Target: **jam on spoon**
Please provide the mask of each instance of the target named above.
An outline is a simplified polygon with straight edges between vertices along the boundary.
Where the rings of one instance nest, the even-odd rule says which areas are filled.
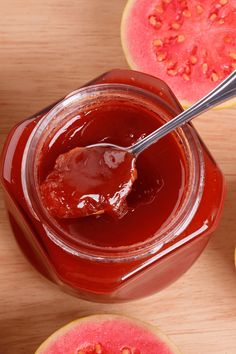
[[[77,147],[59,156],[56,160],[53,171],[47,176],[45,181],[41,184],[40,189],[41,195],[44,203],[51,215],[58,218],[75,218],[106,213],[119,218],[125,215],[128,210],[126,200],[127,196],[131,190],[133,183],[137,177],[134,161],[135,159],[133,155],[122,148],[118,149],[112,145],[108,147],[106,143],[106,146],[92,146],[84,148]]]

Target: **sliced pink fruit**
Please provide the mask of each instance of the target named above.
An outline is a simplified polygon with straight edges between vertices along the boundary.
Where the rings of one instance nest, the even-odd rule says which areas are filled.
[[[124,11],[121,28],[122,45],[128,62],[131,68],[144,72],[163,79],[171,88],[179,100],[185,105],[189,105],[205,95],[236,68],[236,0],[129,0]],[[236,100],[232,100],[230,104],[234,104]]]
[[[45,341],[38,349],[35,354],[181,354],[176,346],[168,339],[166,335],[162,334],[157,328],[129,318],[115,315],[97,315],[87,317],[77,320],[58,330]]]

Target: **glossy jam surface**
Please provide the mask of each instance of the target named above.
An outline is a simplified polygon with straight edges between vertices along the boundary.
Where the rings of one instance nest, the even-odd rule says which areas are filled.
[[[70,216],[81,216],[80,209],[76,207],[76,199],[72,196],[76,189],[76,184],[80,185],[80,178],[78,174],[79,164],[75,161],[78,157],[78,146],[82,148],[97,143],[111,143],[123,147],[132,145],[163,124],[163,120],[156,114],[151,114],[138,106],[127,103],[119,104],[114,100],[87,112],[80,113],[63,127],[55,133],[56,138],[52,137],[46,141],[42,150],[39,168],[39,176],[45,202],[48,207],[53,206],[55,220],[63,230],[67,232],[74,241],[78,240],[101,247],[112,247],[132,245],[146,240],[151,237],[166,223],[171,220],[180,206],[185,192],[187,169],[185,157],[180,143],[175,135],[169,135],[139,155],[136,161],[137,177],[126,199],[126,211],[120,219],[112,217],[106,213],[99,215],[92,215],[85,218],[61,218],[66,212]],[[94,155],[95,161],[91,161],[91,169],[99,162]],[[60,197],[62,201],[62,209],[57,204]],[[124,177],[130,180],[130,169],[129,174]],[[86,182],[84,192],[86,194]],[[55,171],[55,161],[57,167]],[[115,183],[118,175],[117,171]],[[94,190],[95,195],[98,190]]]
[[[106,213],[116,218],[122,218],[128,211],[126,199],[132,188],[132,185],[136,178],[135,157],[127,151],[109,146],[94,146],[88,147],[78,147],[60,155],[57,159],[53,170],[47,177],[40,187],[41,196],[45,206],[52,216],[59,218],[78,218],[93,215],[97,216]]]

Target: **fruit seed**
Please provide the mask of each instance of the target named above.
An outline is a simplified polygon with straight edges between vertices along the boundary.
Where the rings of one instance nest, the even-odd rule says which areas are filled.
[[[176,22],[173,22],[171,25],[172,29],[177,30],[180,28],[180,24]]]
[[[190,74],[191,73],[191,69],[189,65],[186,65],[185,68],[185,72],[186,74]]]
[[[193,55],[191,56],[190,57],[190,61],[192,65],[193,63],[193,65],[197,63],[197,57]]]
[[[172,60],[168,60],[166,64],[167,68],[167,69],[171,69],[175,68],[175,67],[177,63],[176,60],[174,63]]]
[[[228,2],[228,0],[220,0],[219,3],[219,4],[223,6],[227,4]]]
[[[185,38],[185,36],[183,35],[178,35],[177,40],[178,43],[180,43],[184,42]]]
[[[197,5],[196,8],[197,15],[198,13],[199,15],[203,13],[204,10],[202,6],[201,5]]]
[[[214,83],[215,82],[219,80],[219,76],[215,73],[213,72],[211,75],[211,79]]]
[[[98,354],[102,354],[102,347],[100,343],[97,343],[95,346],[95,353]]]
[[[172,69],[168,69],[167,72],[168,75],[172,76],[176,76],[178,74],[177,71],[178,70]]]
[[[232,59],[236,60],[236,52],[232,52],[230,53],[229,54],[230,58],[232,58]]]
[[[153,42],[154,46],[162,47],[163,45],[163,41],[160,39],[155,39]]]
[[[157,60],[160,62],[164,61],[166,59],[167,55],[167,53],[165,52],[161,52],[157,54]]]
[[[123,348],[121,352],[121,354],[132,354],[130,349],[128,348]]]
[[[184,73],[183,75],[183,79],[186,81],[189,81],[190,79],[189,75],[188,75]]]
[[[203,74],[206,74],[208,70],[208,64],[207,63],[203,63],[202,66],[202,70]]]
[[[212,13],[209,18],[211,20],[209,21],[213,21],[212,22],[216,20],[217,16],[217,14],[216,13]]]
[[[183,16],[188,17],[188,18],[191,17],[192,14],[191,13],[188,9],[185,9],[183,12]]]
[[[153,26],[157,28],[160,28],[162,25],[161,21],[156,19],[158,18],[157,17],[153,15],[149,17],[149,23]]]

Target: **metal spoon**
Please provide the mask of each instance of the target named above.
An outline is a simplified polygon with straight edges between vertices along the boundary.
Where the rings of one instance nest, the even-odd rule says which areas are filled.
[[[156,142],[177,128],[188,122],[192,119],[220,104],[235,97],[236,97],[236,70],[234,70],[229,76],[205,96],[189,108],[178,115],[154,131],[143,139],[139,141],[133,145],[128,147],[123,147],[116,145],[108,143],[100,143],[91,145],[86,148],[94,148],[99,147],[108,148],[115,148],[126,152],[134,155],[134,157],[136,156]]]
[[[135,162],[137,155],[166,135],[185,123],[217,105],[236,96],[236,71],[235,71],[207,95],[192,106],[153,132],[145,138],[133,145],[126,148],[106,143],[98,144],[71,150],[71,160],[80,161],[80,174],[85,184],[79,184],[82,189],[80,190],[82,207],[79,210],[79,216],[86,216],[94,214],[100,214],[108,212],[115,214],[122,218],[123,212],[123,203],[130,192],[137,175],[135,166]],[[97,193],[88,195],[89,186],[93,186],[93,191],[95,182]],[[99,160],[95,161],[97,156],[99,156]],[[82,155],[78,160],[78,154]],[[122,176],[126,176],[123,181]],[[73,218],[78,215],[72,215]]]
[[[171,132],[185,123],[216,106],[236,96],[236,69],[231,74],[214,89],[208,94],[198,101],[193,105],[189,108],[178,115],[140,141],[133,145],[124,149],[136,156],[150,146],[166,135]]]

